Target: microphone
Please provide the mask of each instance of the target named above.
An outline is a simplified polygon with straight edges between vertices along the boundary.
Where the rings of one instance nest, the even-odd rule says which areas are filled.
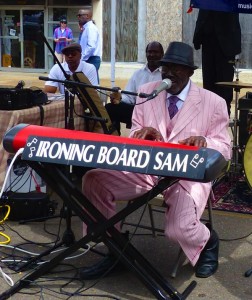
[[[22,80],[21,79],[15,87],[15,89],[21,89],[25,86],[25,82]]]
[[[147,98],[147,100],[150,100],[154,98],[161,92],[164,90],[169,89],[172,85],[172,81],[170,79],[166,78],[167,79],[164,79],[161,83]]]

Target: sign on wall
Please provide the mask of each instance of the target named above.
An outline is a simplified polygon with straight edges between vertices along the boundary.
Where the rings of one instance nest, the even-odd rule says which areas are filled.
[[[246,14],[252,13],[252,1],[250,0],[210,0],[212,1],[206,0],[191,0],[191,4],[193,8],[198,8],[211,10],[222,11],[233,12],[244,13],[248,13]]]

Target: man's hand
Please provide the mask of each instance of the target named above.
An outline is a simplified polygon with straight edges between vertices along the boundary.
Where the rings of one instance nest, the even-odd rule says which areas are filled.
[[[134,131],[133,138],[149,140],[160,141],[164,141],[163,137],[162,136],[155,128],[149,127],[145,127],[141,129],[135,132]]]
[[[119,92],[112,92],[110,95],[110,100],[112,104],[119,104],[121,101],[121,93]]]
[[[183,140],[178,141],[179,144],[194,146],[201,147],[207,147],[207,143],[205,138],[201,136],[192,136],[188,138]]]

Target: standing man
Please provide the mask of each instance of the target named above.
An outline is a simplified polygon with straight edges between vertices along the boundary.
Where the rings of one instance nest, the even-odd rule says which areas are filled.
[[[60,63],[62,63],[64,60],[64,56],[62,52],[62,49],[69,45],[73,38],[73,34],[71,29],[68,27],[67,26],[67,22],[66,18],[61,18],[60,21],[60,26],[55,29],[54,32],[54,40],[56,44],[55,49],[55,54]]]
[[[65,61],[61,65],[68,75],[72,75],[75,72],[83,72],[89,80],[92,85],[98,85],[97,74],[95,67],[91,64],[81,61],[81,46],[77,43],[73,43],[63,49],[62,48],[62,52],[65,56]],[[55,93],[58,89],[61,94],[64,94],[64,85],[61,83],[53,81],[46,81],[45,83],[44,92],[49,93]],[[63,81],[66,80],[64,74],[58,64],[55,64],[52,68],[49,73],[49,78]]]
[[[97,27],[92,19],[92,11],[89,7],[84,9],[79,10],[77,15],[80,27],[82,31],[82,33],[79,42],[82,48],[82,60],[88,63],[90,63],[94,65],[97,71],[97,75],[101,63],[102,49],[100,36]]]
[[[194,47],[197,51],[202,45],[202,63],[203,83],[203,87],[217,94],[226,100],[229,116],[231,109],[231,104],[233,97],[233,90],[232,88],[216,85],[216,82],[232,82],[234,78],[234,68],[235,56],[241,52],[241,30],[239,20],[239,14],[235,13],[205,10],[199,10],[198,18],[196,24],[193,40]]]
[[[226,159],[230,159],[231,151],[231,144],[228,129],[229,118],[227,113],[225,100],[212,92],[195,85],[190,79],[197,67],[194,64],[192,47],[182,42],[171,42],[164,56],[160,62],[162,70],[162,79],[169,78],[173,84],[170,88],[159,93],[156,98],[141,104],[144,100],[137,97],[132,119],[130,137],[145,140],[161,141],[201,147],[208,147],[219,151]],[[165,235],[179,244],[190,262],[195,268],[196,276],[205,278],[214,274],[218,267],[218,257],[219,241],[217,233],[208,225],[202,223],[200,219],[204,211],[211,188],[211,183],[204,183],[189,181],[185,179],[177,182],[163,192],[164,199],[167,206],[165,217]],[[98,209],[106,218],[112,217],[116,211],[116,200],[129,201],[144,194],[157,184],[159,177],[151,175],[104,169],[94,169],[86,173],[83,178],[82,190],[84,194]],[[79,275],[83,279],[93,279],[103,275],[108,270],[112,270],[116,260],[110,252],[104,259],[93,266],[81,269]],[[160,85],[161,81],[147,83],[139,88],[139,92],[150,94]]]
[[[140,69],[135,72],[134,73],[128,82],[125,88],[126,91],[137,93],[140,86],[146,83],[161,80],[161,71],[159,67],[159,60],[163,57],[164,53],[163,47],[158,41],[153,41],[148,44],[146,48],[146,54],[147,64]],[[110,95],[110,99],[111,103],[106,104],[105,106],[111,119],[116,129],[120,134],[120,122],[125,123],[127,128],[131,128],[131,120],[134,107],[136,100],[136,96],[115,92]]]

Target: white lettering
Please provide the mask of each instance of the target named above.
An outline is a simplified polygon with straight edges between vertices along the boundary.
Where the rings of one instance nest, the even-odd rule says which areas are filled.
[[[60,144],[59,142],[59,150],[58,157],[56,158],[60,159],[62,156],[63,155],[65,159],[69,159],[71,153],[74,146],[74,144],[70,144],[68,149],[66,143],[65,143]]]
[[[171,164],[172,154],[170,153],[169,152],[165,160],[162,165],[161,170],[163,170],[166,166],[167,168],[168,169],[166,170],[171,171]]]
[[[181,167],[182,168],[182,172],[185,173],[187,169],[188,159],[188,155],[185,155],[185,156],[182,162],[180,160],[180,156],[178,153],[175,158],[174,164],[173,165],[172,170],[173,172],[176,168],[177,171],[181,171]]]
[[[83,154],[83,160],[86,162],[91,162],[93,159],[94,154],[92,153],[89,154],[89,152],[88,154],[89,150],[93,149],[94,151],[95,147],[94,145],[90,145],[86,147]]]
[[[101,164],[105,162],[106,158],[106,154],[108,150],[108,147],[102,146],[101,146],[97,160],[97,163],[101,163]]]
[[[108,151],[107,156],[108,154],[106,161],[106,162],[108,165],[112,165],[115,164],[119,157],[119,149],[115,147],[111,147]],[[111,155],[111,159],[110,157]]]
[[[123,165],[124,166],[128,166],[127,161],[127,149],[123,149],[123,150],[118,159],[116,163],[116,165],[120,164],[121,161]]]
[[[160,158],[162,158],[164,154],[163,152],[159,152],[156,154],[155,161],[157,162],[157,166],[156,164],[154,164],[153,169],[155,170],[159,170],[161,168],[162,164],[162,159]]]
[[[188,159],[189,157],[190,156],[186,155],[185,156],[181,162],[181,158],[180,154],[176,154],[168,153],[165,159],[163,160],[164,153],[162,152],[158,152],[155,157],[155,162],[156,162],[153,167],[154,170],[160,170],[171,171],[171,172],[175,171],[179,172],[184,172],[184,174],[187,170]]]
[[[140,168],[144,168],[149,164],[150,158],[150,153],[147,151],[141,150],[139,151],[139,155],[136,165],[136,167]]]
[[[48,154],[51,159],[55,159],[60,155],[61,151],[61,143],[59,142],[56,142],[52,143],[48,152]]]
[[[90,154],[87,152],[91,149],[95,149],[95,147],[94,145],[82,146],[81,150],[79,146],[80,145],[75,144],[75,147],[72,155],[71,158],[69,157],[70,160],[75,160],[82,161],[82,160],[86,162],[91,162],[93,158],[93,154],[92,153]]]
[[[41,157],[48,157],[47,154],[47,150],[48,150],[50,146],[50,142],[48,141],[41,141],[40,143],[37,151],[36,156]]]
[[[131,149],[129,153],[128,162],[127,161],[127,166],[131,166],[134,167],[136,166],[136,164],[135,160],[138,154],[138,151],[134,149]]]

